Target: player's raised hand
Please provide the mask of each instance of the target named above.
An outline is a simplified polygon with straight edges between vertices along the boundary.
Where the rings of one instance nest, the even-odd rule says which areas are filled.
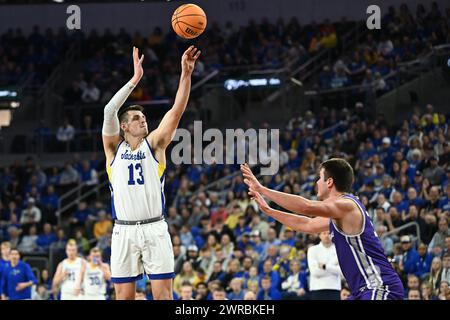
[[[201,51],[194,46],[192,45],[185,51],[182,57],[181,65],[182,67],[182,72],[189,74],[187,75],[191,75],[194,69],[196,60],[197,60],[201,53]]]
[[[262,188],[263,188],[252,172],[248,164],[244,164],[240,166],[241,171],[244,177],[244,183],[250,188],[256,191],[257,192],[261,192]]]
[[[139,59],[139,49],[133,46],[133,57],[134,71],[134,75],[132,81],[134,84],[138,84],[136,83],[139,82],[143,75],[143,69],[142,64],[144,60],[144,56],[143,53]]]
[[[249,193],[249,194],[251,197],[251,199],[255,201],[259,207],[262,212],[267,213],[270,209],[270,207],[260,193],[250,188]]]

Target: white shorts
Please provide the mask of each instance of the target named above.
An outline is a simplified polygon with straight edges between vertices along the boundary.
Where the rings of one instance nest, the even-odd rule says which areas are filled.
[[[149,276],[150,280],[171,279],[175,276],[174,271],[174,257],[171,239],[170,235],[168,231],[168,226],[165,219],[157,222],[139,225],[123,225],[115,224],[113,229],[111,249],[111,281],[114,283],[123,283],[134,282],[141,279],[144,272]]]
[[[77,295],[70,293],[61,292],[60,300],[83,300],[83,297],[81,293],[78,295]]]

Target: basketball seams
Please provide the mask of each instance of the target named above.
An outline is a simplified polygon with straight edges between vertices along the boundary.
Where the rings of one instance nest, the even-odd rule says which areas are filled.
[[[177,15],[174,15],[175,17],[172,21],[173,24],[173,21],[180,19],[184,17],[204,17],[206,23],[207,19],[205,15],[201,14],[188,14],[186,15],[181,16]]]
[[[182,23],[192,28],[199,29],[197,30],[202,30],[206,29],[204,27],[202,28],[191,25],[183,21],[179,21],[179,23]]]
[[[181,27],[181,25],[180,27],[178,22],[177,21],[176,26],[178,26],[179,29],[186,39],[190,39],[192,36],[184,32],[184,31]]]
[[[181,6],[175,11],[174,15],[178,15],[186,9],[192,7],[196,7],[196,5],[192,4],[186,4]],[[178,9],[182,9],[179,12],[178,11],[177,13]]]

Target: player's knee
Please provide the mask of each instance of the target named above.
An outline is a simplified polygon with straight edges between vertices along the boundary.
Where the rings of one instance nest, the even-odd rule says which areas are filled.
[[[173,297],[170,291],[171,290],[165,289],[161,290],[158,291],[160,292],[155,292],[153,296],[153,299],[156,300],[173,300]]]
[[[122,287],[118,286],[115,288],[116,294],[116,299],[119,300],[134,300],[135,298],[135,290],[134,288]]]

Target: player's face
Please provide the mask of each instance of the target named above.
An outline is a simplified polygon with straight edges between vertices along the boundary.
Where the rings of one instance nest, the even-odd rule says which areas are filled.
[[[100,261],[101,257],[100,253],[98,252],[94,253],[91,253],[90,257],[90,261],[94,263],[96,263]]]
[[[70,245],[66,247],[66,253],[68,258],[70,259],[74,259],[77,255],[77,249],[76,245]]]
[[[136,110],[131,110],[133,111],[128,111],[128,123],[124,125],[124,132],[128,132],[131,135],[135,137],[143,137],[147,136],[148,132],[148,127],[145,115],[140,111]]]
[[[328,187],[330,178],[325,180],[324,177],[324,170],[323,168],[320,170],[319,177],[316,183],[317,189],[317,197],[321,200],[323,200],[327,198],[329,194],[329,189]]]

